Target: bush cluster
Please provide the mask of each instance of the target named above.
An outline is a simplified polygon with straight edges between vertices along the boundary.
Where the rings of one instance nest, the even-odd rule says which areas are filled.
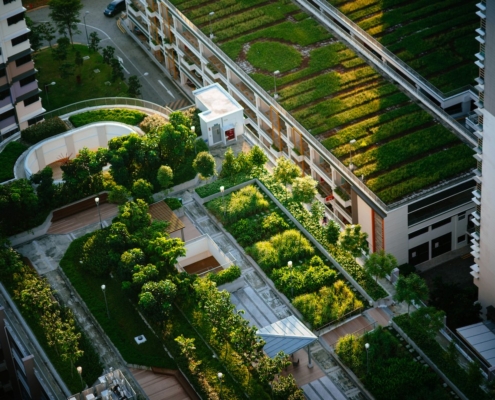
[[[182,202],[177,198],[167,198],[163,201],[172,209],[170,210],[175,210],[181,208],[182,206]]]
[[[72,124],[77,127],[92,123],[106,121],[113,121],[135,126],[139,124],[146,117],[145,113],[136,110],[128,109],[121,109],[115,108],[113,109],[102,109],[89,111],[71,116],[69,119]]]
[[[216,274],[211,273],[207,273],[206,278],[214,282],[219,286],[233,281],[241,276],[241,270],[237,265],[233,265],[228,268],[223,270]]]
[[[68,131],[67,124],[58,117],[54,117],[40,122],[36,124],[30,126],[22,131],[21,132],[21,139],[26,142],[32,145],[41,141],[45,139],[59,134]]]

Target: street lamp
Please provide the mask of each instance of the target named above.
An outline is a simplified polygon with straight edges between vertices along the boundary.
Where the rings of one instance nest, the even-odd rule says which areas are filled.
[[[222,187],[221,185],[220,190],[222,194],[222,205],[224,217],[225,220],[225,206],[224,193],[224,189],[225,189],[223,185]]]
[[[220,392],[219,396],[221,400],[222,394],[222,384],[223,374],[220,372],[218,372],[217,376],[219,381],[220,387]]]
[[[195,156],[197,153],[196,145],[197,143],[197,137],[195,137],[194,140],[194,144]],[[195,131],[195,126],[191,126],[191,133],[195,135],[196,134]]]
[[[97,206],[99,217],[100,225],[100,229],[102,229],[103,228],[101,218],[101,214],[99,208],[99,197],[96,197],[95,200],[95,202]]]
[[[106,297],[106,287],[103,283],[103,285],[101,285],[101,288],[103,292],[106,306],[107,316],[109,318],[110,318],[109,313],[108,305]]]
[[[353,139],[349,141],[350,147],[350,159],[349,168],[352,172],[354,168],[354,165],[352,163],[352,151],[354,143],[356,143],[356,141],[357,140]]]
[[[76,368],[78,373],[80,376],[81,384],[83,390],[84,388],[84,386],[82,378],[82,368],[83,367],[79,366]]]
[[[53,86],[56,85],[56,82],[54,81],[50,83],[44,85],[45,89],[46,96],[49,106],[50,104],[48,93],[47,87],[49,86]]]
[[[365,346],[367,357],[367,372],[369,375],[369,359],[368,352],[370,345],[369,343],[366,343]]]
[[[274,98],[277,99],[278,97],[276,85],[276,77],[280,72],[281,71],[277,70],[273,72],[274,80]]]
[[[212,11],[208,14],[209,18],[209,22],[210,34],[210,39],[213,39],[214,37],[213,33],[212,32],[211,18],[215,13],[216,12]]]
[[[85,13],[83,17],[85,28],[87,42],[88,48],[89,46],[89,39],[88,35],[86,22],[85,19],[87,15],[88,13],[89,15],[89,11],[85,11]]]
[[[293,293],[293,271],[292,267],[293,265],[292,261],[288,261],[288,266],[291,271],[291,296],[292,300],[294,298]]]

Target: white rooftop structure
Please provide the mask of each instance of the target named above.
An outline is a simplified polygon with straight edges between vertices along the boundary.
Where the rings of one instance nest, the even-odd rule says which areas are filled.
[[[458,334],[491,366],[495,366],[495,324],[488,322],[482,322],[456,329]]]
[[[203,115],[205,121],[209,121],[213,119],[221,117],[239,110],[243,110],[243,109],[236,100],[227,93],[218,83],[196,90],[193,92],[197,99],[207,108],[209,112],[204,112]]]
[[[318,339],[305,325],[294,316],[290,316],[260,329],[257,333],[266,343],[264,350],[267,355],[272,358],[282,350],[286,354],[292,354],[304,347],[309,345]]]

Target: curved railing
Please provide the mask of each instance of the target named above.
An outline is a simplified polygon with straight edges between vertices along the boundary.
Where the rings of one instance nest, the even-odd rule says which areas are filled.
[[[173,111],[170,108],[161,106],[155,103],[140,99],[120,97],[105,97],[103,98],[99,98],[81,101],[44,113],[43,116],[46,119],[59,116],[58,117],[78,111],[85,108],[109,106],[129,106],[138,107],[144,109],[150,109],[167,117]]]

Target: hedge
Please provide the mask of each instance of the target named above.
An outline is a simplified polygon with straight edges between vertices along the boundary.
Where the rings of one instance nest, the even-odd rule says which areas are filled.
[[[68,131],[67,124],[58,117],[54,117],[43,121],[29,127],[21,131],[21,139],[26,142],[32,145],[41,141],[45,139],[59,134]]]
[[[223,270],[216,274],[210,273],[206,274],[206,278],[214,282],[219,286],[233,281],[241,276],[241,270],[237,265],[233,265],[228,268]]]
[[[114,109],[104,109],[89,111],[71,116],[69,119],[72,124],[77,127],[96,122],[111,121],[119,122],[135,126],[139,125],[147,115],[144,113],[136,110],[128,109],[120,109],[116,108]]]
[[[14,178],[14,167],[15,163],[19,157],[27,148],[24,144],[17,142],[9,142],[0,154],[0,183]]]

